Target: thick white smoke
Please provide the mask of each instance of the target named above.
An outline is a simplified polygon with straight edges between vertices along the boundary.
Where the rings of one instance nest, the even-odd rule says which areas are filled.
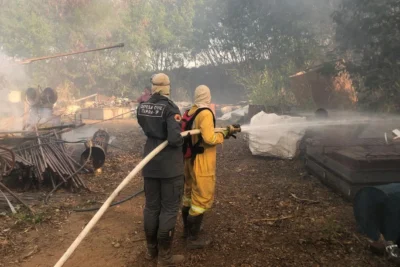
[[[24,109],[22,95],[23,90],[27,88],[29,81],[29,79],[23,67],[25,66],[15,63],[14,59],[0,52],[0,129],[9,131],[22,129],[22,116],[24,113]]]

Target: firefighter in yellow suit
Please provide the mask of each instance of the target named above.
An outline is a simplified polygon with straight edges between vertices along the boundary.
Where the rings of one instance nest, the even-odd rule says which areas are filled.
[[[228,129],[222,133],[214,133],[215,124],[213,112],[206,109],[198,113],[194,120],[192,129],[200,129],[202,138],[201,145],[204,149],[203,153],[197,154],[193,161],[192,159],[185,159],[184,176],[185,174],[185,188],[183,200],[182,216],[184,225],[184,237],[187,238],[187,249],[198,249],[207,246],[211,241],[199,236],[203,214],[213,206],[216,181],[216,159],[217,145],[223,143],[225,138],[229,137],[231,133]],[[188,114],[190,116],[195,113],[198,108],[208,108],[211,103],[211,95],[210,90],[206,85],[202,85],[196,88],[194,98],[194,104]],[[192,136],[192,143],[196,144],[200,137],[198,136]]]

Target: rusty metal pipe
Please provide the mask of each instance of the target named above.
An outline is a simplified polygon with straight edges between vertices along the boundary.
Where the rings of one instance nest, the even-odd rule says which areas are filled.
[[[98,51],[116,48],[124,47],[124,43],[122,43],[115,45],[111,46],[107,46],[102,48],[92,49],[74,52],[68,53],[63,53],[50,56],[48,56],[33,58],[27,59],[23,61],[19,62],[16,63],[21,64],[29,64],[36,61],[46,60],[49,59],[62,57],[79,54],[85,53]]]

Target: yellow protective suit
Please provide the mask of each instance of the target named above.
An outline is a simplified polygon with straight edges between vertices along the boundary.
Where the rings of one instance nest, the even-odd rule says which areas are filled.
[[[202,110],[196,117],[193,124],[193,129],[200,129],[203,141],[201,146],[204,147],[204,154],[197,154],[193,164],[192,165],[191,159],[185,159],[185,167],[184,171],[185,177],[185,187],[183,203],[184,207],[191,207],[189,213],[190,215],[194,216],[202,214],[212,207],[214,199],[216,180],[216,155],[217,149],[216,145],[224,143],[224,135],[221,133],[214,133],[214,129],[213,114],[208,110]],[[207,105],[207,101],[204,103],[196,103],[196,99],[203,99],[204,95],[198,93],[196,88],[195,97],[195,104],[189,112],[189,116],[195,113],[199,106],[203,107]],[[196,144],[199,139],[199,136],[192,136],[192,143]],[[204,90],[199,90],[199,91],[209,93],[208,87],[205,88],[197,87]]]

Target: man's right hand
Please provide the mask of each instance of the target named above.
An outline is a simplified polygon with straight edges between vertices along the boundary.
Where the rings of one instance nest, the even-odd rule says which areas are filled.
[[[225,139],[227,139],[232,136],[232,137],[236,138],[237,137],[233,134],[240,132],[241,131],[240,126],[239,124],[233,124],[235,125],[231,125],[226,128],[227,129],[223,131],[223,132]]]
[[[229,137],[229,131],[230,130],[226,129],[222,131],[222,135],[223,134],[225,139],[228,139]]]
[[[231,137],[237,138],[236,137],[234,134],[237,132],[231,130],[230,126],[231,127],[230,125],[229,127],[226,127],[228,128],[222,131],[222,132],[224,136],[224,139],[229,139]]]

